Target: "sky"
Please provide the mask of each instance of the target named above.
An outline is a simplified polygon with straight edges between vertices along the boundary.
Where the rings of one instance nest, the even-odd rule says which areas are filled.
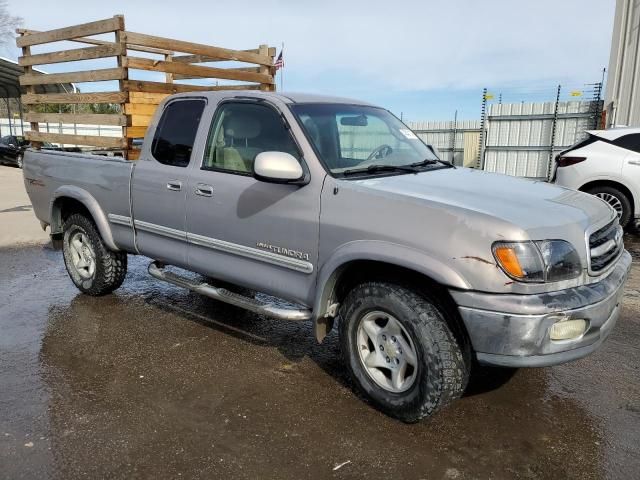
[[[407,0],[403,1],[361,0],[342,1],[338,0],[243,0],[239,1],[195,0],[81,0],[8,0],[9,12],[24,18],[23,26],[35,30],[47,30],[124,14],[127,30],[236,49],[247,49],[265,43],[279,48],[284,43],[284,90],[353,97],[384,106],[406,120],[451,120],[457,110],[459,119],[479,119],[483,87],[497,99],[502,92],[504,102],[554,100],[556,85],[563,84],[563,94],[587,88],[583,85],[601,81],[603,68],[608,65],[615,0]],[[5,45],[1,55],[16,59],[20,52],[14,46]],[[68,69],[59,65],[42,67],[46,71],[53,72]]]

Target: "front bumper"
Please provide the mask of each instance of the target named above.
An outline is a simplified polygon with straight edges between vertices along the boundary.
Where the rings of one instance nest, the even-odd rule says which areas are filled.
[[[613,270],[606,278],[597,283],[577,287],[565,290],[535,295],[491,294],[469,291],[451,290],[452,295],[457,304],[479,362],[492,365],[514,367],[535,367],[559,364],[581,358],[596,350],[611,332],[620,314],[620,305],[624,287],[631,265],[631,255],[625,250]],[[586,319],[589,323],[587,331],[578,339],[566,341],[554,341],[549,338],[549,329],[560,318]]]

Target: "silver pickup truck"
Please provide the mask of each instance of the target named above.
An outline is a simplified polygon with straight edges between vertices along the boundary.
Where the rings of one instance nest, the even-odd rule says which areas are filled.
[[[388,111],[359,101],[315,96],[236,91],[179,94],[167,98],[159,107],[146,134],[138,162],[65,152],[26,151],[23,177],[36,214],[61,246],[68,273],[79,290],[90,295],[104,295],[121,286],[127,272],[127,254],[150,257],[149,273],[156,278],[261,314],[286,320],[314,322],[317,339],[321,342],[337,321],[343,358],[356,386],[381,410],[408,423],[432,414],[464,393],[472,362],[509,367],[549,366],[580,358],[596,350],[611,331],[619,315],[621,296],[631,263],[614,210],[597,197],[552,185],[453,166],[440,160],[436,153]],[[247,289],[268,295],[248,295]],[[265,301],[272,296],[287,301]]]

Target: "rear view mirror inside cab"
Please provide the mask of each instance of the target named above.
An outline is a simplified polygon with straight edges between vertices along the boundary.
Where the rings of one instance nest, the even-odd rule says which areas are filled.
[[[340,119],[340,124],[344,126],[359,126],[363,127],[368,125],[368,121],[366,115],[360,115],[356,116],[345,116]]]

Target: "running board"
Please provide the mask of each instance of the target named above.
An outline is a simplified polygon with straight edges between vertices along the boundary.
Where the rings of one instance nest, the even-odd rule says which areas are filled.
[[[151,262],[148,268],[148,272],[153,277],[223,302],[251,311],[258,314],[263,314],[277,319],[293,321],[302,321],[310,319],[312,315],[311,311],[307,309],[284,308],[253,298],[246,297],[242,295],[231,292],[223,288],[216,287],[204,282],[197,283],[189,279],[172,272],[166,271],[160,262]]]

